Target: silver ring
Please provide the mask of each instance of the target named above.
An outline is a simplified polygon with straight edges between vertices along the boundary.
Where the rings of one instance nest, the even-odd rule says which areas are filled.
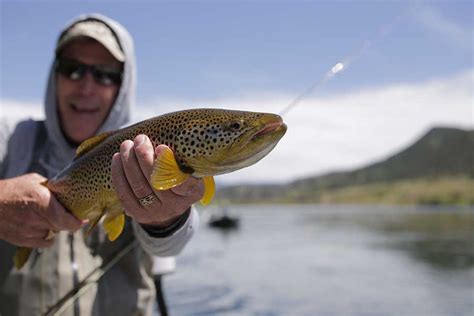
[[[154,202],[155,198],[155,194],[153,193],[150,194],[142,198],[137,199],[142,206],[147,206],[151,205]]]

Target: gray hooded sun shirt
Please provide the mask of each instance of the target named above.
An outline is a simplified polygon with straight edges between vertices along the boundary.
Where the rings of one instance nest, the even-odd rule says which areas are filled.
[[[75,287],[92,271],[108,260],[117,252],[135,240],[136,246],[119,261],[95,284],[91,287],[75,302],[60,315],[152,315],[152,310],[155,292],[152,278],[152,256],[166,256],[177,255],[188,242],[199,223],[197,212],[193,209],[184,225],[170,236],[159,238],[152,237],[136,222],[128,220],[121,236],[115,242],[109,242],[101,228],[97,227],[88,239],[84,240],[82,230],[75,233],[59,232],[52,247],[34,251],[25,266],[18,272],[12,265],[12,260],[16,247],[0,239],[0,315],[38,315],[44,313]],[[31,172],[37,172],[48,178],[53,177],[73,160],[76,148],[70,145],[62,133],[57,112],[56,89],[56,75],[53,62],[49,75],[45,99],[46,120],[42,123],[31,120],[20,122],[12,133],[0,119],[0,175],[2,180]],[[98,133],[118,129],[129,122],[135,99],[136,71],[134,46],[131,36],[120,24],[104,16],[96,14],[81,15],[66,25],[65,30],[80,21],[91,19],[101,21],[111,29],[117,38],[125,56],[123,80],[113,107]]]

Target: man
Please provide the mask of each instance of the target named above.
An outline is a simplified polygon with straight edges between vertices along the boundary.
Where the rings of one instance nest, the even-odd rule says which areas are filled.
[[[0,282],[0,315],[37,315],[64,308],[64,315],[151,315],[154,298],[152,271],[152,255],[170,256],[178,254],[190,238],[198,223],[197,213],[189,207],[203,196],[203,186],[200,180],[192,179],[170,191],[158,192],[153,190],[139,166],[151,167],[155,153],[162,149],[162,145],[154,149],[147,135],[139,135],[135,139],[124,141],[112,160],[112,181],[128,217],[123,233],[117,241],[109,242],[101,229],[97,227],[89,238],[84,240],[83,233],[86,222],[79,220],[69,213],[40,182],[53,176],[73,160],[77,146],[86,139],[100,132],[116,129],[128,122],[135,95],[135,59],[132,39],[126,30],[115,21],[100,15],[83,15],[67,26],[58,39],[55,58],[50,74],[45,101],[46,120],[42,122],[27,121],[19,123],[8,139],[8,145],[0,143]],[[74,289],[82,288],[80,282],[98,267],[112,267],[69,306],[64,301]],[[16,246],[36,248],[21,271],[11,266]],[[141,202],[143,198],[154,201],[149,205]],[[52,238],[51,232],[59,232]],[[0,139],[6,139],[5,132]],[[121,258],[115,263],[114,258]]]

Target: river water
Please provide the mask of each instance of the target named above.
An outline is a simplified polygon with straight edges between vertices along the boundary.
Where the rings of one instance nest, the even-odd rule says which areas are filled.
[[[206,226],[206,213],[202,217],[201,228],[177,260],[177,271],[163,279],[165,294],[170,315],[398,315],[434,316],[474,315],[474,210],[464,208],[328,205],[289,206],[285,205],[232,206],[231,213],[240,217],[240,229],[228,232],[220,231]]]

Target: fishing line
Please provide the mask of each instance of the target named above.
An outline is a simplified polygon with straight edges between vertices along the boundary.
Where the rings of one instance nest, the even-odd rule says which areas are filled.
[[[379,41],[388,35],[396,25],[400,23],[403,19],[414,11],[416,5],[411,4],[408,9],[392,18],[389,23],[385,24],[378,28],[378,29],[372,37],[363,41],[361,45],[357,47],[354,51],[345,58],[333,65],[321,78],[291,101],[279,114],[283,116],[296,106],[307,96],[314,93],[337,75],[341,73],[349,67],[354,62],[367,53],[368,49],[373,46]]]
[[[138,246],[138,243],[136,239],[131,239],[126,245],[111,256],[111,259],[95,269],[91,272],[80,282],[78,286],[74,288],[64,296],[53,306],[48,309],[42,316],[59,316],[80,297],[94,286],[104,274],[110,270],[116,263],[134,248]]]

